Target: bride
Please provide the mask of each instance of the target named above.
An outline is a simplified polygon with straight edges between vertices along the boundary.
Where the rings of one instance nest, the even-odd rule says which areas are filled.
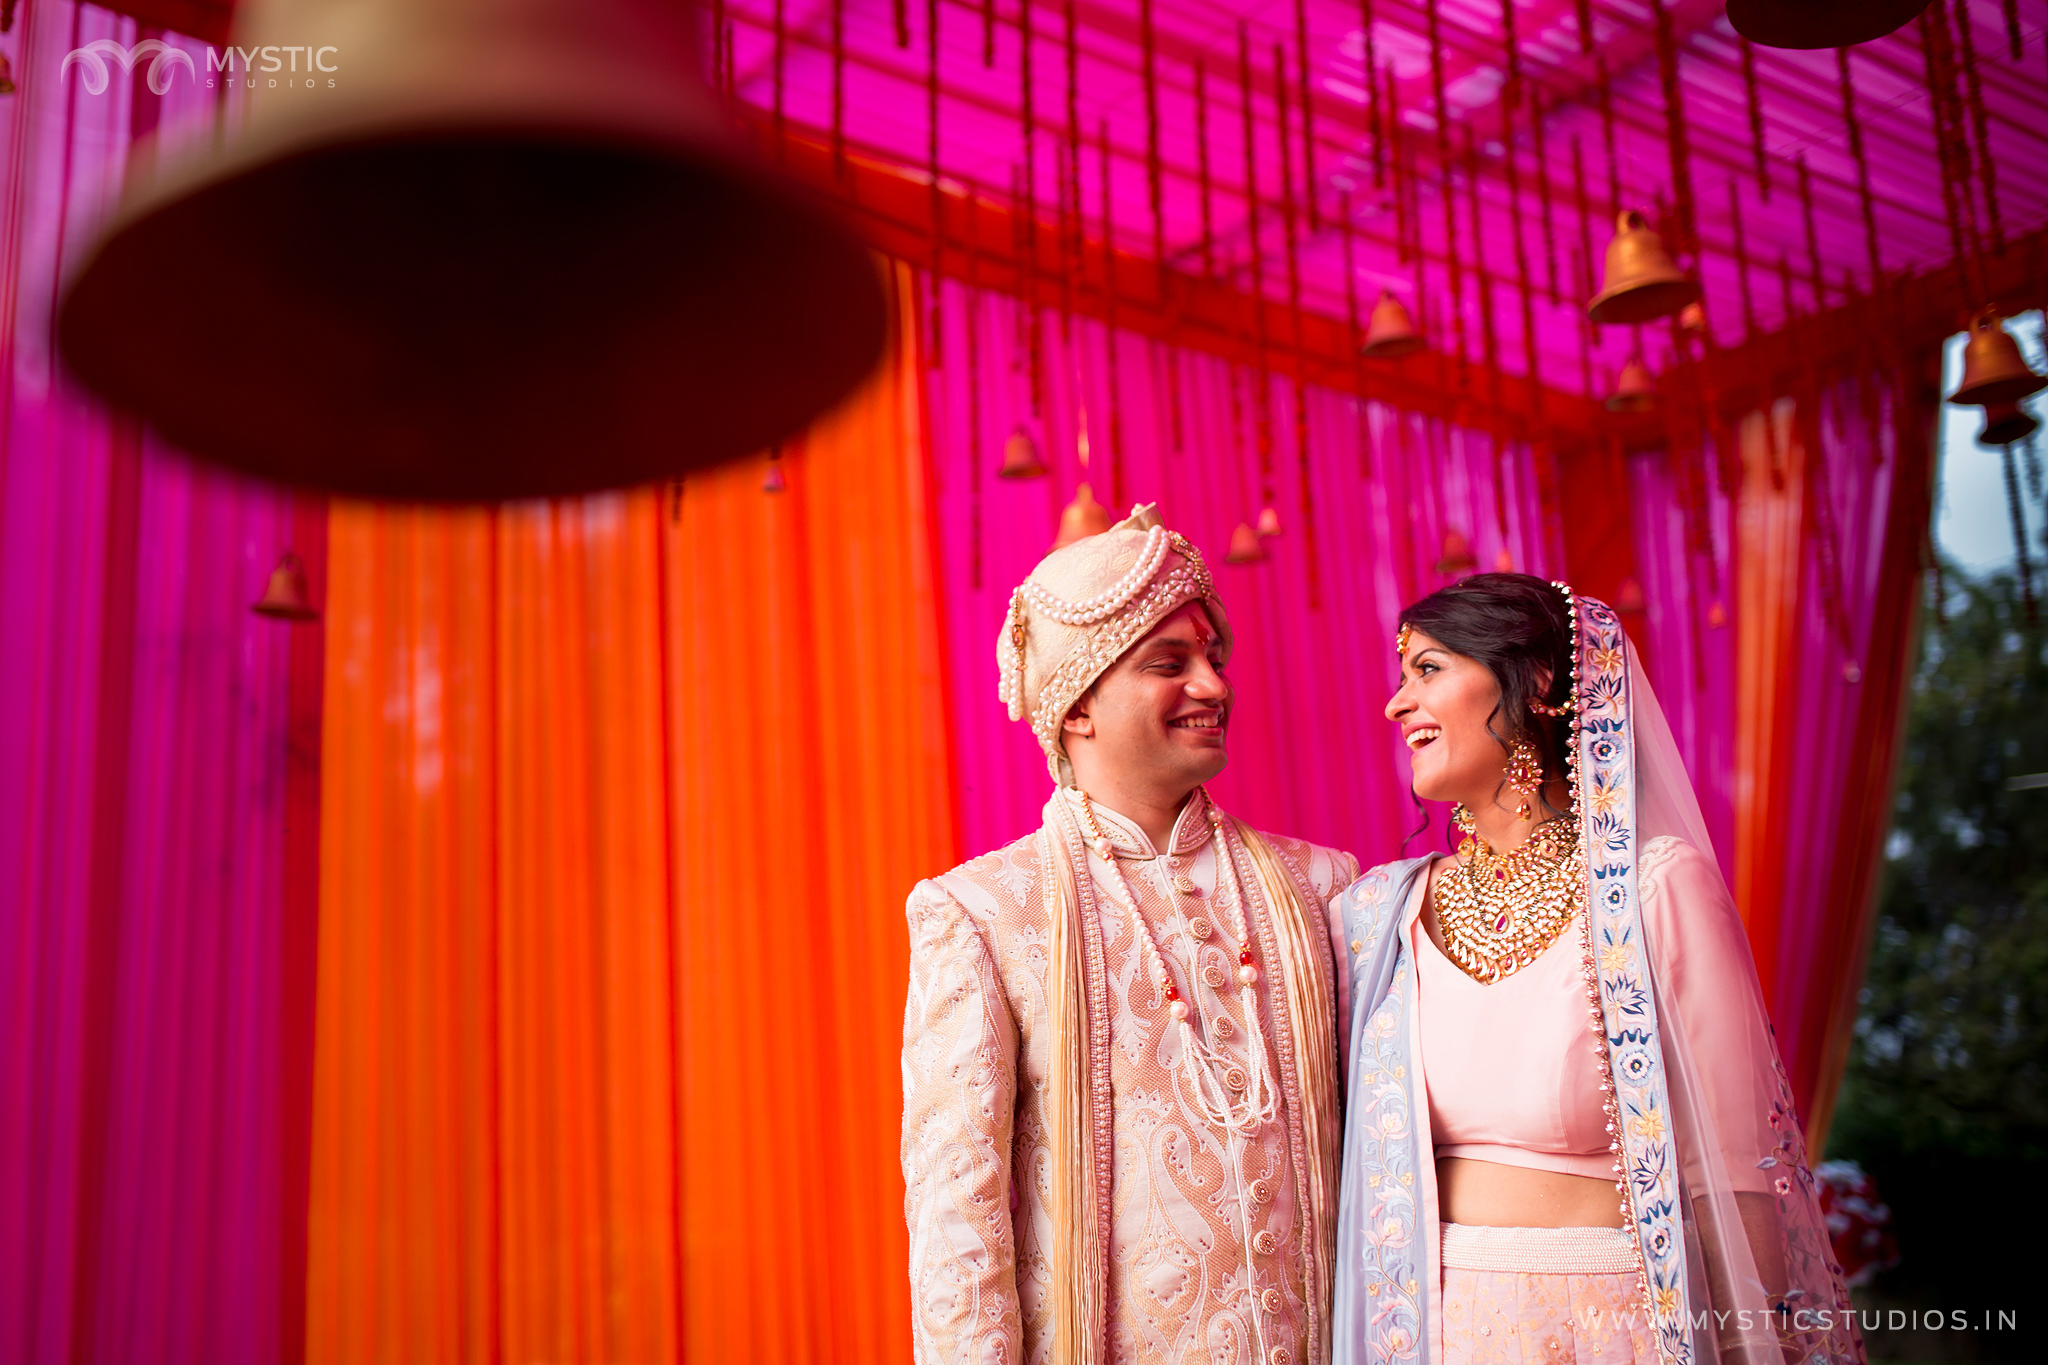
[[[1607,606],[1524,574],[1480,574],[1440,590],[1404,611],[1397,639],[1402,684],[1386,708],[1409,747],[1417,796],[1457,802],[1458,854],[1382,864],[1353,884],[1341,904],[1350,971],[1338,973],[1347,1087],[1334,1340],[1337,1365],[1377,1362],[1826,1362],[1862,1360],[1741,922],[1718,869],[1683,762],[1618,620]]]

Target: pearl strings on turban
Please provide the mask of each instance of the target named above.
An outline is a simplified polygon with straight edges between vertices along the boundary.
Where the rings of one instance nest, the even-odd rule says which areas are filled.
[[[1220,641],[1225,664],[1232,649],[1232,631],[1202,555],[1185,537],[1164,527],[1153,504],[1143,504],[1106,532],[1084,538],[1049,554],[1015,591],[997,645],[1001,697],[1012,719],[1028,719],[1056,782],[1065,787],[1074,783],[1062,742],[1062,722],[1074,705],[1104,671],[1164,619],[1189,601],[1202,602]]]

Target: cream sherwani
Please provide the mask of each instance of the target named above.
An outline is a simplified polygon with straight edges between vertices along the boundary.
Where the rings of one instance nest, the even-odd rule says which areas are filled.
[[[1255,990],[1281,1099],[1278,1118],[1241,1140],[1203,1118],[1181,1078],[1181,1041],[1120,884],[1098,853],[1084,854],[1094,895],[1082,891],[1090,1078],[1097,1100],[1097,1167],[1109,1171],[1103,1349],[1109,1362],[1304,1365],[1327,1350],[1327,1304],[1314,1304],[1304,1219],[1306,1142],[1285,991],[1269,967]],[[1079,800],[1065,787],[1053,796],[1044,830],[917,886],[908,901],[911,957],[903,1059],[905,1114],[901,1153],[907,1189],[916,1360],[1014,1365],[1050,1361],[1050,1146],[1047,1136],[1049,923],[1040,862],[1061,824],[1054,806]],[[1248,1036],[1237,983],[1239,919],[1203,792],[1195,793],[1162,854],[1135,825],[1095,808],[1180,990],[1209,1034],[1241,1084]],[[1326,904],[1358,875],[1350,854],[1267,836],[1314,924],[1317,951],[1330,950]],[[1260,964],[1278,963],[1272,919],[1243,844],[1230,833]]]

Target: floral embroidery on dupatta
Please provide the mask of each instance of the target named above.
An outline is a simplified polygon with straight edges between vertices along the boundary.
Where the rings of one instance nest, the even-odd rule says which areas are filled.
[[[1428,1306],[1427,1218],[1418,1205],[1418,1145],[1411,1036],[1413,976],[1397,920],[1422,860],[1376,867],[1347,892],[1340,906],[1347,938],[1391,948],[1392,961],[1354,953],[1350,1060],[1334,1345],[1337,1361],[1416,1362],[1426,1359]]]
[[[1619,1116],[1629,1209],[1640,1246],[1646,1296],[1663,1361],[1686,1365],[1693,1360],[1678,1160],[1674,1147],[1656,1007],[1649,980],[1636,875],[1634,784],[1628,689],[1621,625],[1607,605],[1580,597],[1579,754],[1586,858],[1591,888],[1589,912],[1600,1000]]]

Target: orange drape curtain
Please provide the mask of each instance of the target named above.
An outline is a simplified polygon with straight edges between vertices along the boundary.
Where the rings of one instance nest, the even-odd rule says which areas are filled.
[[[959,859],[933,545],[910,325],[873,383],[782,453],[788,491],[763,493],[761,460],[633,494],[459,511],[336,506],[331,529],[307,1360],[323,1365],[384,1361],[907,1360],[906,1240],[895,1144],[907,886]]]

